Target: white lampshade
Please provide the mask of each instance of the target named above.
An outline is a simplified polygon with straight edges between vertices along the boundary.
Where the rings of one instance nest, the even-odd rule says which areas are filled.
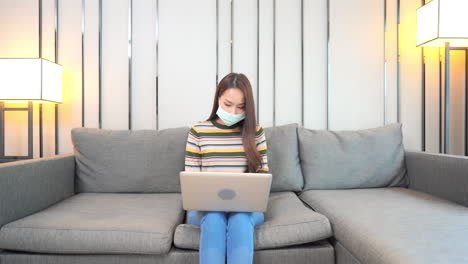
[[[432,1],[419,8],[417,11],[417,46],[426,47],[444,47],[446,42],[450,42],[450,46],[455,47],[468,47],[468,0],[432,0]]]
[[[39,101],[42,103],[62,103],[62,66],[41,58],[15,58],[13,59],[0,59],[0,101]]]

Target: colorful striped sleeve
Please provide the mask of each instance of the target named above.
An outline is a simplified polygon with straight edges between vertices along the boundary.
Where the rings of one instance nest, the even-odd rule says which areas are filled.
[[[267,153],[267,143],[265,133],[262,127],[260,125],[256,133],[257,150],[258,150],[262,159],[262,164],[261,168],[257,170],[257,173],[268,173],[269,171]]]
[[[195,171],[197,172],[201,171],[202,160],[201,153],[201,149],[199,143],[199,135],[197,131],[195,125],[194,127],[193,125],[189,131],[187,139],[185,157],[185,171]]]

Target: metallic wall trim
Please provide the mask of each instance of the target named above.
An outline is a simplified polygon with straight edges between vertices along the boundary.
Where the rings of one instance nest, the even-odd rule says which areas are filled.
[[[304,77],[304,0],[301,0],[301,126],[304,126]]]
[[[401,92],[400,94],[401,84],[401,75],[400,54],[400,47],[399,43],[400,39],[399,40],[400,13],[400,9],[401,7],[400,0],[397,0],[397,35],[396,33],[397,45],[397,122],[400,122],[400,117],[401,113],[400,108],[400,100]]]
[[[5,155],[5,125],[4,106],[4,102],[1,102],[0,100],[0,158],[3,158]]]
[[[422,102],[421,113],[421,141],[422,151],[426,151],[426,78],[425,80],[426,72],[426,67],[425,60],[424,47],[421,47],[421,82],[422,89],[421,98]],[[425,6],[425,0],[421,0],[422,7],[424,4]]]
[[[55,37],[54,46],[54,61],[57,62],[58,60],[58,22],[58,0],[55,0],[54,9],[54,39]]]
[[[39,41],[38,50],[38,58],[41,58],[42,56],[42,19],[42,11],[43,5],[42,0],[38,0],[38,20],[39,18],[38,27],[39,36],[38,43]]]
[[[159,0],[156,0],[156,49],[156,81],[155,85],[156,91],[156,130],[159,130],[159,120],[158,116],[159,108],[159,101],[158,103],[159,97],[159,89],[158,85],[159,73],[159,26]]]
[[[442,153],[443,149],[442,148],[442,137],[443,129],[442,131],[443,126],[442,121],[442,110],[443,112],[442,105],[442,68],[441,49],[439,46],[439,148],[438,152],[441,153]]]
[[[216,86],[215,86],[216,88],[218,84],[219,72],[219,0],[215,0],[216,2],[216,65],[215,82]]]
[[[33,158],[33,136],[34,138],[33,131],[33,103],[34,102],[30,101],[28,103],[28,158],[31,159]]]
[[[103,5],[102,1],[104,0],[99,0],[99,87],[99,94],[99,98],[98,102],[99,108],[98,112],[99,128],[102,128],[102,18],[103,14],[102,9]]]
[[[465,132],[464,130],[465,150],[464,155],[467,156],[468,156],[468,104],[467,106],[468,102],[468,49],[466,49],[465,52]]]
[[[42,29],[43,21],[42,17],[43,9],[43,2],[44,1],[40,0],[38,2],[38,13],[39,23],[38,21],[39,37],[38,58],[42,58],[42,47],[43,33]],[[43,120],[42,103],[40,103],[39,106],[39,157],[43,157]],[[31,113],[28,112],[28,119],[30,118],[31,114]],[[41,99],[42,97],[42,82],[41,84]],[[28,148],[29,150],[29,144],[33,144],[29,141]],[[41,72],[42,70],[42,60],[41,62]],[[32,124],[27,123],[30,125]],[[27,155],[30,156],[30,154]],[[29,126],[28,129],[29,131]]]
[[[84,38],[85,32],[86,10],[85,12],[86,3],[85,5],[86,0],[82,0],[82,14],[81,43],[81,70],[82,76],[81,77],[82,83],[82,111],[82,127],[86,126],[85,125],[85,84],[84,59],[84,55],[85,45]]]
[[[131,130],[132,128],[132,47],[133,49],[132,41],[133,19],[132,11],[133,5],[133,0],[128,0],[128,17],[128,70],[128,122],[128,129]]]
[[[43,157],[43,105],[41,102],[39,105],[39,157]]]
[[[231,63],[230,67],[231,67],[230,71],[233,72],[233,46],[234,32],[234,15],[234,0],[230,0],[230,15],[231,13],[230,22],[230,63]]]
[[[388,73],[387,54],[387,0],[384,0],[384,45],[383,43],[384,49],[384,98],[383,125],[387,125],[387,118],[386,120],[387,114],[387,77]]]
[[[54,108],[55,112],[54,110],[55,128],[55,154],[57,154],[59,153],[59,149],[58,132],[58,104],[55,104]]]
[[[273,127],[277,126],[276,125],[276,0],[273,0]]]
[[[331,51],[330,42],[330,1],[332,0],[327,0],[327,69],[326,73],[327,77],[326,92],[326,100],[327,104],[326,109],[326,121],[327,119],[326,129],[329,130],[330,128],[330,99],[329,92],[330,88],[331,76],[330,55]]]
[[[257,70],[257,100],[256,104],[257,116],[257,123],[260,123],[259,113],[260,113],[259,109],[260,107],[259,102],[260,90],[259,92],[260,88],[259,69],[260,71],[259,65],[260,61],[259,63],[260,56],[259,58],[260,44],[260,38],[259,34],[260,30],[260,17],[259,19],[260,11],[260,0],[257,0]]]
[[[450,82],[450,49],[449,44],[447,41],[445,44],[445,93],[444,97],[445,101],[444,120],[445,118],[444,127],[444,152],[445,154],[449,153],[450,149],[449,143],[449,139],[450,117],[450,88],[449,90]]]
[[[422,100],[421,113],[421,132],[422,138],[421,136],[422,151],[426,151],[426,82],[425,78],[426,74],[426,68],[424,51],[424,47],[421,47],[421,70],[422,68],[421,75],[421,83],[422,89],[421,96]]]
[[[59,20],[59,0],[55,0],[55,10],[54,14],[55,18],[55,63],[59,62],[58,50],[59,46],[58,40]],[[59,143],[58,136],[59,132],[58,115],[59,107],[58,109],[58,104],[54,104],[54,129],[55,131],[54,135],[55,149],[54,151],[56,155],[59,154]]]

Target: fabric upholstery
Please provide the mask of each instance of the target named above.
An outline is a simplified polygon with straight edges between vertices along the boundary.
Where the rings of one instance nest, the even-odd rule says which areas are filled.
[[[298,132],[300,158],[305,182],[304,190],[317,189],[341,189],[370,188],[392,186],[407,187],[406,171],[404,160],[404,149],[402,141],[401,123],[395,123],[386,126],[361,130],[346,131],[316,130],[299,127]]]
[[[272,127],[264,127],[268,147],[267,152],[269,170],[273,177],[271,189],[273,192],[288,191],[298,191],[302,190],[304,183],[299,157],[298,147],[297,130],[298,124],[296,123]]]
[[[5,264],[23,264],[27,263],[42,264],[61,264],[65,263],[70,264],[161,264],[198,264],[199,260],[198,251],[179,249],[173,247],[168,254],[156,255],[138,255],[116,254],[110,255],[106,254],[94,255],[60,254],[33,254],[18,252],[8,252],[4,254],[0,254],[0,263]],[[320,241],[312,244],[276,249],[255,251],[254,260],[254,264],[283,264],[287,263],[302,264],[334,264],[333,247],[326,241]]]
[[[63,154],[51,157],[41,158],[11,162],[0,164],[0,227],[10,222],[39,211],[57,202],[74,195],[75,157],[71,154]]]
[[[303,244],[321,240],[332,236],[331,227],[327,218],[322,215],[315,212],[303,204],[294,193],[290,192],[271,193],[269,200],[267,210],[265,213],[265,223],[256,226],[254,234],[254,248],[257,250],[261,249],[276,248],[287,246]],[[188,224],[181,224],[176,229],[174,239],[174,243],[178,248],[199,249],[200,227]]]
[[[175,227],[183,221],[183,212],[180,194],[143,194],[121,193],[80,193],[37,213],[7,224],[0,229],[0,248],[14,250],[43,253],[103,254],[165,254],[171,249]]]
[[[468,207],[468,157],[445,154],[429,153],[417,151],[405,151],[405,157],[409,180],[409,188],[420,191],[455,202]]]
[[[73,128],[71,132],[77,163],[77,192],[180,192],[179,172],[184,170],[185,146],[189,128],[185,127],[158,130],[136,130],[132,131],[126,130],[115,130],[91,128]]]
[[[468,263],[468,241],[467,237],[468,229],[468,208],[424,193],[404,188],[394,187],[390,188],[380,188],[345,190],[309,190],[300,195],[300,198],[310,205],[314,209],[328,217],[331,223],[335,238],[361,263],[377,263],[381,264],[400,263],[424,264],[451,263]]]

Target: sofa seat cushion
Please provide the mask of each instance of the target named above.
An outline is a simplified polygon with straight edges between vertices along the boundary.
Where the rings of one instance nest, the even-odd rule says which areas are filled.
[[[7,224],[0,229],[0,248],[4,249],[44,253],[67,253],[90,254],[118,253],[133,254],[163,254],[169,252],[172,244],[175,227],[183,221],[183,212],[180,194],[168,194],[106,193],[80,193],[53,205],[44,210]]]
[[[277,248],[286,246],[297,245],[322,240],[332,236],[331,226],[327,218],[304,205],[293,192],[279,192],[270,194],[267,211],[265,213],[265,223],[256,226],[254,234],[254,247],[256,250],[263,249]],[[176,229],[174,238],[175,247],[198,250],[200,237],[200,227],[189,224],[181,224]]]
[[[397,187],[382,188],[341,190],[310,190],[301,194],[300,198],[316,210],[329,218],[336,239],[362,263],[414,263],[468,263],[468,208],[430,195],[409,189]]]

